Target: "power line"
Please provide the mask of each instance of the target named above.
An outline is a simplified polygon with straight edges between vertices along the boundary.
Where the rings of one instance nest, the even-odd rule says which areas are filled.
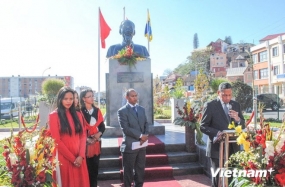
[[[276,28],[279,27],[283,26],[283,24],[284,24],[285,27],[285,23],[282,23],[280,24],[282,25],[279,25],[273,28],[271,26],[281,21],[285,21],[284,20],[285,17],[283,17],[281,18],[275,22],[273,23],[268,25],[261,29],[258,29],[258,31],[251,34],[243,38],[245,39],[250,38],[250,37],[255,35],[258,34],[263,33],[261,32],[265,33],[265,30],[271,29],[271,30]]]

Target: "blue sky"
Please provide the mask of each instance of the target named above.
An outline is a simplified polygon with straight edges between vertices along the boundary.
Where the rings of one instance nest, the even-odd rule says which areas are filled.
[[[227,36],[231,36],[233,43],[245,42],[258,44],[259,40],[267,35],[285,32],[285,13],[284,8],[285,2],[281,0],[203,0],[197,1],[189,0],[82,0],[0,0],[0,76],[41,76],[45,68],[52,67],[43,73],[46,75],[70,75],[74,77],[75,86],[89,86],[97,91],[98,73],[98,8],[100,7],[106,21],[112,30],[106,41],[106,49],[101,49],[100,57],[101,65],[101,90],[105,90],[106,56],[108,46],[122,42],[122,38],[119,34],[119,26],[123,18],[123,7],[125,7],[126,17],[136,24],[136,34],[133,38],[134,43],[147,46],[147,41],[143,34],[147,16],[147,8],[150,12],[153,35],[153,40],[150,44],[150,56],[152,63],[152,72],[154,76],[161,75],[165,69],[173,69],[186,60],[193,48],[193,36],[197,32],[199,40],[199,47],[204,47],[219,38],[223,39]]]

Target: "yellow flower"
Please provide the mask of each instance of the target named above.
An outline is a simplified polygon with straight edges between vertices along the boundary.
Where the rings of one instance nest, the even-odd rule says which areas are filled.
[[[250,142],[246,141],[243,143],[243,147],[246,152],[248,152],[250,149]]]
[[[241,125],[239,125],[236,127],[235,128],[236,133],[240,134],[242,132],[242,128]]]
[[[190,112],[191,106],[191,105],[190,101],[187,101],[187,111]]]
[[[228,129],[234,129],[235,128],[235,124],[231,123],[228,125]]]
[[[246,141],[247,133],[243,132],[244,133],[241,133],[237,139],[237,144],[240,145],[244,143]]]

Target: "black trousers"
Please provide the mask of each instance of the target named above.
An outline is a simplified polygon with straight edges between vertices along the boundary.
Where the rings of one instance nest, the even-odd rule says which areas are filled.
[[[88,169],[90,185],[90,187],[97,187],[97,180],[99,165],[100,155],[96,156],[96,155],[90,158],[86,158],[87,165]]]

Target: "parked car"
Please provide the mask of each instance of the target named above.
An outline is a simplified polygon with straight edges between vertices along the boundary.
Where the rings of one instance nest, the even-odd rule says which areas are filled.
[[[257,97],[257,101],[263,103],[265,106],[265,108],[270,108],[274,111],[278,110],[282,105],[283,107],[283,100],[276,94],[270,93],[266,93],[264,94],[258,94]]]

